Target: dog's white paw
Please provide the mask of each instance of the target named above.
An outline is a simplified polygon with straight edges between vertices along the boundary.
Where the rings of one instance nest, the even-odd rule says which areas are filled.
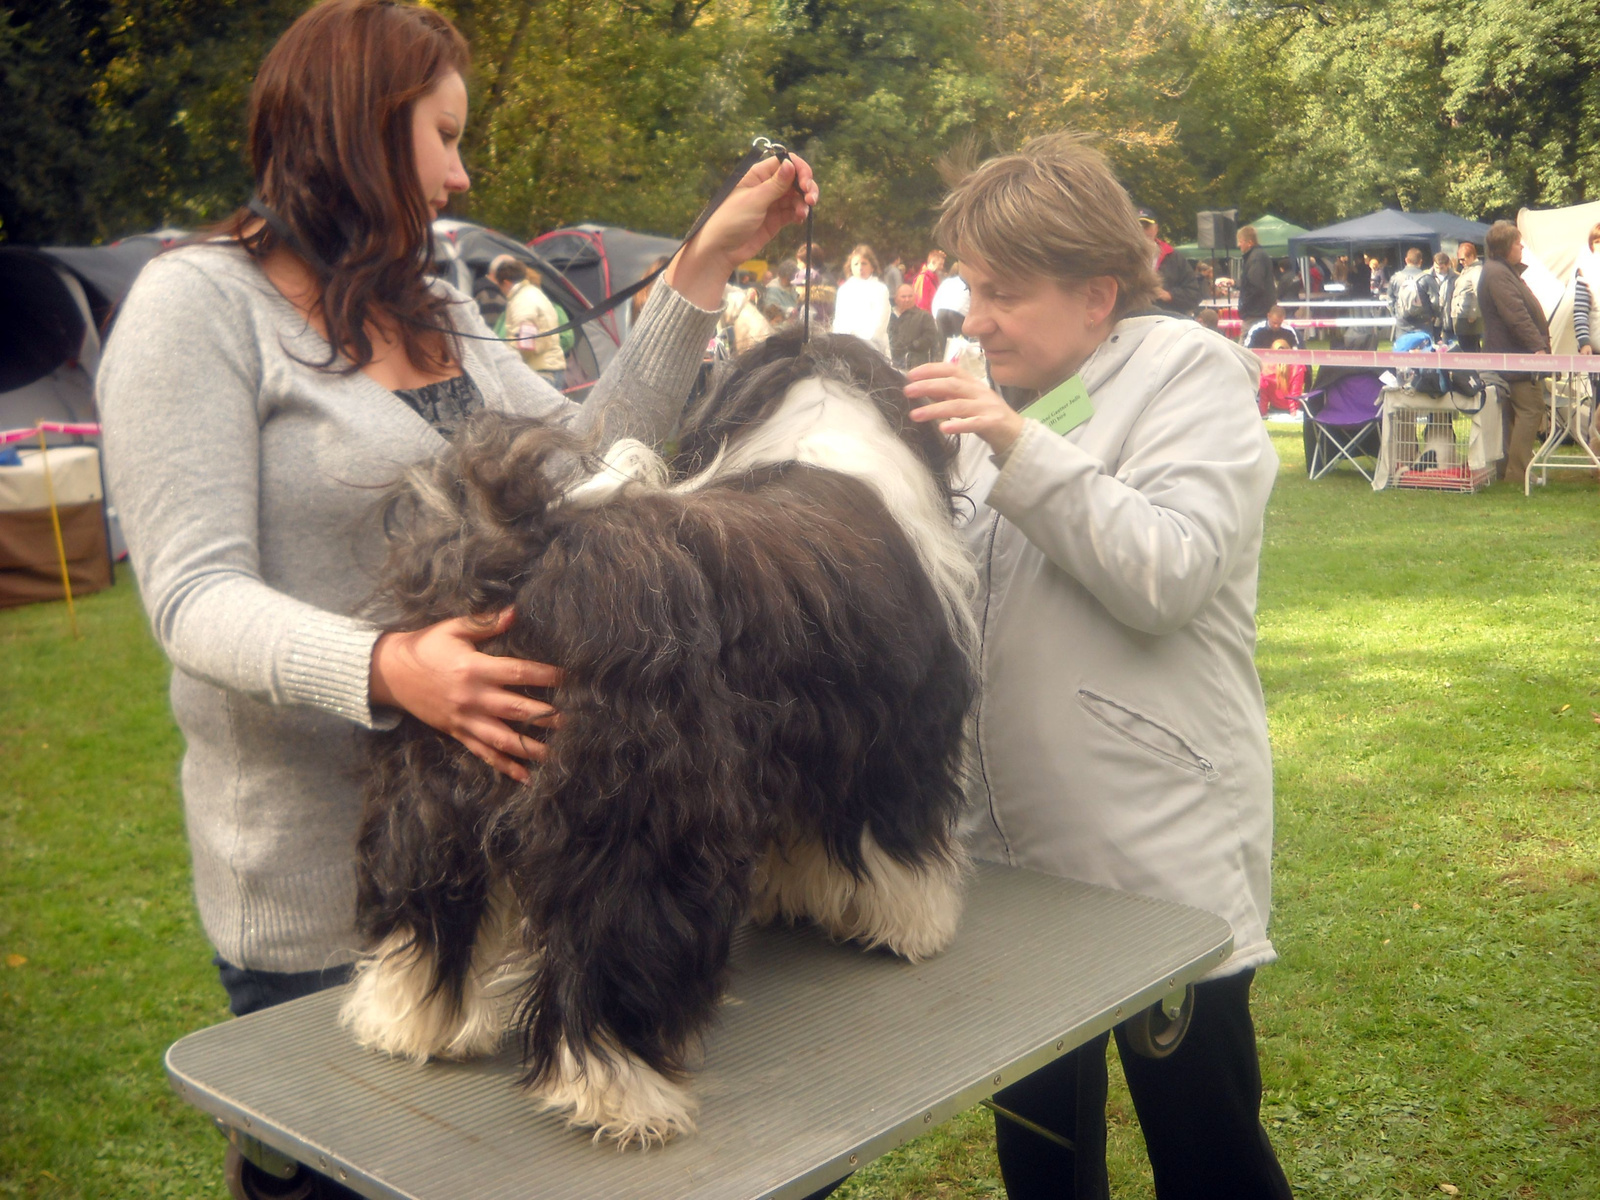
[[[563,1041],[554,1073],[533,1091],[542,1106],[565,1115],[570,1125],[593,1129],[596,1141],[603,1137],[613,1139],[621,1150],[634,1145],[644,1148],[664,1143],[676,1135],[694,1133],[697,1104],[685,1087],[666,1078],[626,1051],[610,1047],[606,1055],[591,1054],[579,1059]]]
[[[754,880],[751,916],[758,922],[811,920],[837,940],[859,942],[870,948],[882,946],[914,963],[944,951],[955,937],[963,907],[967,861],[958,848],[953,859],[938,861],[920,869],[906,866],[885,853],[868,830],[862,834],[863,878],[857,879],[830,858],[820,844],[808,843],[770,850]]]
[[[341,1020],[360,1044],[400,1057],[419,1061],[442,1054],[459,1032],[460,1018],[442,993],[428,994],[433,971],[431,958],[406,940],[404,935],[394,934],[356,967],[353,988],[341,1011]]]
[[[407,934],[393,934],[357,966],[352,990],[341,1011],[341,1019],[360,1044],[418,1062],[430,1058],[468,1059],[495,1052],[513,1023],[522,988],[532,971],[514,942],[514,926],[507,906],[497,900],[480,928],[458,1006],[451,1006],[443,992],[428,993],[433,976],[433,959],[409,941]]]

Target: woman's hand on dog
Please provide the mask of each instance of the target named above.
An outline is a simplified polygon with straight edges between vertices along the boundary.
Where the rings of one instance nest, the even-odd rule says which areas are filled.
[[[950,363],[930,363],[915,368],[909,372],[905,393],[909,400],[924,402],[909,413],[912,420],[920,422],[938,420],[940,431],[948,435],[974,433],[984,440],[996,454],[1005,454],[1023,431],[1024,419],[996,392]]]
[[[698,233],[677,255],[664,276],[674,289],[702,309],[721,310],[724,287],[736,267],[756,254],[788,224],[803,222],[810,207],[816,203],[819,192],[808,163],[792,153],[784,161],[772,156],[755,164]]]
[[[369,696],[373,705],[400,708],[434,728],[459,740],[469,751],[505,775],[524,783],[530,776],[522,760],[543,760],[548,752],[543,742],[518,732],[512,724],[557,727],[560,717],[551,705],[508,689],[516,687],[554,687],[562,681],[561,669],[542,663],[482,653],[477,644],[508,630],[514,612],[508,607],[489,621],[479,618],[453,618],[414,632],[384,633],[373,647]]]

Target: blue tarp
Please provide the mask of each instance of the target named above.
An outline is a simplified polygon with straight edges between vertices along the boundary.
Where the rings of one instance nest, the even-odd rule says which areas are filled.
[[[1402,253],[1411,246],[1426,247],[1431,255],[1440,251],[1442,241],[1471,241],[1481,247],[1489,226],[1444,212],[1408,212],[1391,209],[1384,209],[1371,214],[1307,232],[1289,239],[1290,256],[1301,257],[1313,250],[1397,249]]]

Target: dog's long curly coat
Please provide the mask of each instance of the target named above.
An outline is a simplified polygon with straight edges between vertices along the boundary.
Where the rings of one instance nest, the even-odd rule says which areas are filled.
[[[807,347],[782,333],[744,357],[686,423],[674,475],[644,446],[620,443],[596,473],[565,434],[519,419],[479,417],[436,464],[413,473],[390,508],[393,547],[386,592],[403,630],[513,605],[516,621],[488,650],[563,666],[566,679],[550,698],[564,716],[528,785],[498,775],[455,741],[409,717],[376,740],[359,851],[360,923],[372,946],[344,1014],[361,1041],[409,1057],[476,1055],[494,1049],[507,1029],[520,1029],[529,1086],[550,1105],[624,1143],[656,1141],[693,1128],[694,1106],[684,1083],[696,1039],[714,1017],[735,927],[744,919],[811,919],[833,935],[920,959],[946,947],[959,919],[963,857],[955,840],[965,719],[973,694],[970,564],[953,531],[945,439],[909,421],[899,374],[854,338],[822,338]]]

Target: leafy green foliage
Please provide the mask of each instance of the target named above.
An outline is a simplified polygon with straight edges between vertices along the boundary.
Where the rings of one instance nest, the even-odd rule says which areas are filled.
[[[943,189],[938,162],[958,147],[1009,151],[1031,134],[1067,126],[1096,135],[1138,201],[1156,207],[1174,240],[1186,238],[1196,208],[1239,206],[1247,218],[1269,210],[1309,226],[1387,206],[1451,210],[1473,218],[1512,215],[1520,205],[1557,206],[1600,195],[1600,7],[1588,0],[1023,0],[436,0],[474,45],[473,113],[464,150],[475,187],[455,210],[524,238],[561,224],[598,220],[666,234],[681,232],[754,134],[777,136],[811,157],[825,188],[817,235],[833,258],[861,239],[914,259],[922,255]],[[14,101],[0,109],[0,141],[16,165],[0,174],[0,237],[29,241],[101,239],[169,222],[191,225],[225,215],[249,190],[242,150],[245,99],[255,64],[309,0],[74,0],[11,0],[0,12],[0,80]]]
[[[501,5],[458,4],[454,14],[472,40],[475,59],[474,111],[465,151],[475,187],[456,204],[465,215],[525,237],[565,223],[595,221],[669,234],[687,227],[711,190],[762,128],[749,114],[763,111],[762,80],[749,45],[759,31],[729,6],[664,0],[640,4],[592,4],[577,0],[519,0]]]
[[[93,91],[97,113],[96,140],[107,154],[93,189],[98,220],[109,234],[165,223],[188,227],[222,218],[243,204],[251,181],[245,161],[245,109],[256,66],[285,27],[306,7],[302,0],[255,0],[247,4],[219,6],[206,0],[115,0],[110,13],[110,58]]]
[[[0,230],[13,241],[30,242],[98,241],[165,224],[192,225],[219,219],[242,203],[250,182],[243,155],[246,101],[256,65],[285,26],[306,6],[302,0],[259,0],[223,7],[200,0],[91,0],[87,3],[25,0],[0,11],[0,73],[9,101],[0,108],[0,138],[18,166],[0,173]]]
[[[884,0],[772,0],[768,11],[773,119],[780,136],[805,154],[828,187],[826,203],[818,209],[817,224],[828,256],[842,258],[854,241],[869,241],[913,259],[921,254],[943,192],[935,161],[960,139],[974,135],[998,103],[998,89],[986,73],[978,52],[977,25],[970,11],[958,5]]]
[[[89,240],[100,232],[78,199],[91,186],[95,173],[92,130],[96,116],[90,93],[106,59],[102,31],[109,5],[91,2],[69,5],[41,0],[29,0],[0,7],[0,112],[0,152],[6,165],[0,172],[0,236],[25,243]]]
[[[1262,2],[1232,6],[1216,21],[1198,21],[1203,47],[1183,143],[1203,157],[1223,146],[1214,198],[1232,196],[1252,211],[1269,208],[1310,224],[1364,213],[1383,206],[1420,210],[1444,209],[1477,218],[1513,216],[1520,205],[1559,206],[1600,194],[1600,10],[1586,0],[1373,0],[1351,5]]]

